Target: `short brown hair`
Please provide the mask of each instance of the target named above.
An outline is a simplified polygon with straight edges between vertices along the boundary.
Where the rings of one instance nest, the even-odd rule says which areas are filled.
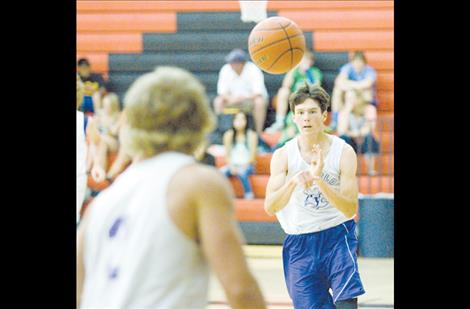
[[[330,105],[330,97],[328,93],[320,86],[316,85],[309,85],[306,81],[304,85],[296,91],[289,96],[289,102],[290,110],[295,114],[295,106],[302,103],[309,98],[318,102],[322,112],[326,111]]]

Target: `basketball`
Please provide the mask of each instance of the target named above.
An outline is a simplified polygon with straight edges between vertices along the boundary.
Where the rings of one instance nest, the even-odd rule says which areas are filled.
[[[268,73],[275,74],[283,74],[289,71],[297,65],[302,59],[305,49],[305,39],[302,30],[292,20],[279,16],[275,16],[266,19],[258,23],[252,30],[248,39],[248,48],[251,59],[259,68]]]

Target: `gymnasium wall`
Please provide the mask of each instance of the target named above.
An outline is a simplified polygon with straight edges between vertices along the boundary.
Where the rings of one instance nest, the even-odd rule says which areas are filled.
[[[315,52],[350,52],[354,50],[365,50],[370,63],[378,72],[378,93],[381,104],[379,110],[385,112],[393,111],[394,98],[393,93],[393,82],[394,78],[393,67],[393,29],[394,25],[393,14],[393,1],[268,1],[268,10],[276,15],[284,16],[293,20],[311,37],[311,46]],[[144,49],[144,35],[150,33],[174,33],[187,30],[178,28],[177,14],[182,13],[211,12],[239,12],[239,1],[77,1],[77,57],[88,56],[96,71],[108,75],[110,54],[127,54],[142,53]],[[340,58],[332,61],[343,62],[344,58]]]

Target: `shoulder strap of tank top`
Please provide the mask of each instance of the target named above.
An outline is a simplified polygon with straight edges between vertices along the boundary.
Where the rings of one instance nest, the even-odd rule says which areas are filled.
[[[285,143],[286,147],[287,155],[288,166],[291,166],[291,163],[295,161],[293,160],[296,160],[297,150],[297,137],[295,137]]]
[[[345,144],[343,139],[339,138],[340,137],[333,136],[333,138],[330,150],[329,149],[328,159],[333,167],[339,171],[340,167],[340,163],[342,152],[344,145]]]

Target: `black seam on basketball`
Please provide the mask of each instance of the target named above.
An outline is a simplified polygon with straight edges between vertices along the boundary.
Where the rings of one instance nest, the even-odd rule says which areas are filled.
[[[290,49],[289,49],[285,51],[281,54],[280,54],[278,58],[276,58],[276,59],[267,70],[271,69],[276,62],[286,53],[292,50]]]
[[[296,26],[292,23],[289,24],[282,29],[287,29],[291,27],[291,25],[294,29],[295,27]]]
[[[301,33],[288,37],[282,39],[271,43],[260,48],[259,49],[252,52],[250,53],[253,55],[258,52],[277,43],[281,42],[287,39],[294,38],[299,36],[303,36],[303,33]]]
[[[289,36],[287,32],[283,26],[279,23],[280,27],[282,27],[283,30],[289,43],[289,50],[291,53],[291,62],[290,67],[292,68],[293,61],[293,57],[292,46],[291,42],[289,38]],[[270,66],[272,67],[274,64],[274,63]],[[287,26],[286,27],[287,29]]]
[[[299,50],[303,52],[301,53],[305,53],[305,50],[301,48],[293,47],[295,48],[292,48],[291,52],[293,56],[293,51],[295,50]]]

